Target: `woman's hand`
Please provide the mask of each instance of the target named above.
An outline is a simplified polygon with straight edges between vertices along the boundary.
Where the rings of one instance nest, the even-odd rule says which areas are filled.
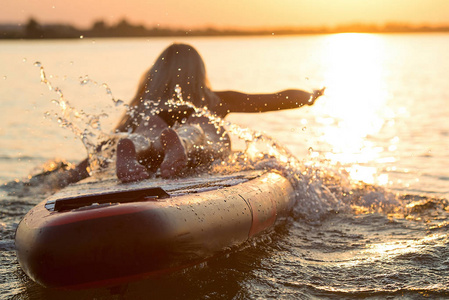
[[[318,90],[314,90],[308,103],[308,105],[313,105],[316,100],[317,99],[324,94],[324,92],[326,88],[324,87]]]

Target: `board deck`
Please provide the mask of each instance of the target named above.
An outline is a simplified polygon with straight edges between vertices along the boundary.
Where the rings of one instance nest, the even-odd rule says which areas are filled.
[[[155,197],[161,199],[189,194],[205,192],[235,185],[248,181],[262,175],[264,171],[245,171],[226,175],[216,174],[213,175],[207,174],[199,176],[174,179],[165,179],[159,178],[149,179],[137,182],[124,184],[119,182],[116,178],[111,178],[100,180],[95,180],[91,178],[69,186],[61,191],[51,196],[47,199],[46,208],[51,211],[58,211],[81,207],[84,202],[87,205],[95,203],[101,204],[101,203],[117,201],[119,199],[123,202],[129,202],[144,197]]]
[[[279,222],[286,219],[295,202],[295,192],[290,182],[276,171],[245,171],[226,175],[206,175],[168,180],[158,178],[124,184],[113,178],[98,180],[91,178],[72,185],[51,196],[34,207],[19,224],[15,239],[19,264],[28,276],[43,286],[67,289],[79,289],[119,285],[132,281],[170,273],[198,264],[238,246],[256,236],[267,232]]]

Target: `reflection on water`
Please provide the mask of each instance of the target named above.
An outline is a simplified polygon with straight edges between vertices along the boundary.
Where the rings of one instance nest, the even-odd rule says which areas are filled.
[[[367,138],[378,134],[392,114],[387,105],[389,98],[383,62],[386,49],[385,41],[381,36],[368,34],[338,34],[326,37],[328,46],[323,54],[325,83],[327,87],[326,94],[328,101],[323,101],[321,109],[324,115],[316,120],[325,128],[320,139],[329,145],[325,157],[334,163],[348,165],[347,170],[353,179],[368,183],[387,184],[389,175],[384,174],[380,175],[377,168],[369,163],[386,160],[394,163],[394,158],[387,155],[388,150]]]
[[[396,258],[401,255],[412,254],[417,253],[421,253],[425,252],[426,248],[437,247],[444,247],[444,245],[447,240],[447,234],[431,234],[433,235],[426,236],[421,239],[408,240],[400,241],[392,241],[376,244],[372,244],[367,246],[367,250],[363,251],[366,259],[375,260],[391,260]]]
[[[411,191],[433,193],[444,196],[448,193],[446,169],[441,167],[448,160],[440,159],[447,156],[447,125],[442,126],[443,122],[447,124],[448,106],[444,104],[448,96],[440,83],[446,76],[443,69],[447,69],[447,62],[439,52],[447,43],[447,36],[432,35],[418,36],[402,36],[366,34],[337,34],[323,37],[325,41],[317,54],[322,62],[323,83],[327,86],[325,98],[317,102],[313,108],[317,113],[314,124],[308,124],[308,128],[317,128],[313,133],[318,137],[312,149],[333,163],[343,165],[354,180],[388,186],[398,191]]]

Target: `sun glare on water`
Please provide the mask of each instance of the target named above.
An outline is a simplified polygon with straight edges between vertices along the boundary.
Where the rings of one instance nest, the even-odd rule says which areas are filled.
[[[325,72],[326,96],[328,100],[324,102],[320,109],[323,113],[321,118],[316,121],[323,125],[324,131],[321,137],[321,141],[330,146],[325,156],[332,162],[348,166],[347,170],[353,179],[369,183],[384,184],[388,183],[388,176],[384,174],[379,176],[377,168],[371,163],[383,160],[394,163],[394,157],[385,157],[387,149],[378,145],[368,138],[379,133],[391,113],[386,105],[389,98],[386,88],[385,70],[383,68],[383,64],[385,49],[384,41],[381,36],[369,34],[336,34],[328,37],[326,50],[323,54],[323,63],[326,67]]]

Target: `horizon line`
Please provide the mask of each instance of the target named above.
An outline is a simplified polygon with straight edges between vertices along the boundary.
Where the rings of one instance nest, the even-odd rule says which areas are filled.
[[[357,33],[416,33],[449,32],[449,24],[436,26],[426,25],[418,25],[401,22],[387,22],[382,25],[356,22],[331,26],[311,26],[307,27],[293,26],[281,26],[273,28],[233,28],[229,27],[220,29],[212,26],[205,26],[200,28],[192,29],[165,27],[158,25],[150,27],[139,24],[138,26],[131,23],[125,18],[113,25],[109,25],[103,20],[95,21],[88,29],[80,29],[74,25],[66,23],[53,23],[41,24],[33,18],[29,18],[27,22],[23,24],[0,23],[0,39],[44,39],[67,38],[94,37],[147,37],[170,36],[222,36],[239,35],[243,36],[256,35],[291,35],[314,34]]]
[[[147,29],[153,29],[157,28],[173,30],[193,30],[198,31],[202,30],[233,31],[254,31],[277,30],[290,30],[313,29],[334,29],[344,27],[375,27],[379,28],[391,26],[398,26],[412,28],[429,28],[433,29],[449,27],[449,23],[432,24],[427,22],[423,22],[419,23],[398,21],[374,22],[349,22],[332,25],[314,25],[310,26],[304,25],[281,25],[268,27],[264,26],[225,26],[220,26],[209,24],[192,27],[180,26],[160,25],[159,23],[151,24],[153,25],[130,21],[125,17],[116,22],[108,23],[103,19],[98,19],[91,22],[91,25],[86,27],[68,22],[47,22],[37,21],[37,18],[30,16],[28,19],[22,22],[1,22],[0,27],[9,26],[14,27],[12,26],[20,27],[24,26],[31,21],[34,21],[38,24],[44,26],[70,26],[80,30],[87,30],[95,26],[96,23],[102,23],[108,27],[113,27],[118,25],[121,23],[126,23],[132,27],[144,27]]]

